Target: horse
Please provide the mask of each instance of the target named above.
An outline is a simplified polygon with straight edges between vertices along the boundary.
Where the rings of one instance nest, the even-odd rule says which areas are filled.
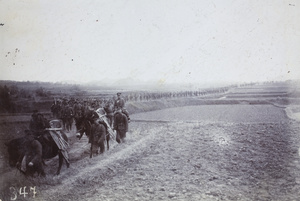
[[[80,140],[84,134],[89,138],[90,134],[90,130],[92,125],[92,122],[93,120],[84,116],[80,116],[80,117],[75,118],[76,135],[76,137]]]
[[[42,164],[42,145],[36,140],[31,136],[26,136],[18,138],[12,140],[7,143],[3,143],[8,147],[9,160],[9,164],[12,168],[16,166],[20,171],[26,175],[28,172],[28,174],[32,174],[34,173],[33,168],[37,171],[39,175],[45,176],[44,170]]]
[[[126,134],[126,133],[128,130],[128,119],[126,115],[122,113],[121,109],[114,114],[114,116],[113,129],[116,130],[117,134],[116,136],[116,140],[118,143],[125,142]]]
[[[62,152],[55,142],[51,136],[50,131],[45,130],[41,133],[39,132],[38,134],[28,130],[24,132],[28,135],[18,138],[14,139],[4,144],[8,147],[9,161],[9,165],[14,168],[15,166],[21,170],[26,169],[20,172],[32,174],[36,171],[43,176],[45,175],[42,165],[44,159],[51,159],[58,155],[59,157],[59,165],[56,174],[59,176],[63,161],[64,157]],[[67,142],[68,140],[67,136],[61,131],[62,138]],[[67,167],[69,167],[69,163],[66,159]]]
[[[76,135],[79,139],[80,140],[84,134],[88,137],[89,141],[87,142],[91,143],[91,147],[90,158],[92,158],[93,145],[98,147],[96,148],[100,147],[100,153],[103,153],[105,149],[104,146],[104,142],[106,139],[107,149],[108,151],[109,149],[109,144],[110,136],[107,132],[107,126],[105,122],[101,121],[101,119],[99,119],[99,115],[97,113],[91,112],[89,115],[80,117],[75,119],[75,123],[77,131],[76,130]]]
[[[70,164],[67,158],[66,157],[66,150],[62,149],[59,147],[58,146],[52,137],[50,133],[54,131],[45,131],[43,135],[37,138],[38,141],[42,144],[43,150],[43,156],[42,154],[43,159],[49,159],[53,158],[58,155],[59,157],[59,166],[57,172],[55,173],[59,176],[62,165],[64,158],[68,169]],[[66,143],[68,142],[68,138],[64,132],[60,132],[61,136]]]

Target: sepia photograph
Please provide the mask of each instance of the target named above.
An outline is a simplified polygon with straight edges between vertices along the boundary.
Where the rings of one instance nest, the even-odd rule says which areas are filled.
[[[121,201],[166,201],[170,200],[191,201],[258,201],[278,201],[299,200],[300,194],[300,2],[293,0],[139,0],[42,0],[0,0],[0,201]]]

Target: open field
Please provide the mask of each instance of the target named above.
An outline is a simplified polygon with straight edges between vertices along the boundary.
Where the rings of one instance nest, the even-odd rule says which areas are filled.
[[[131,113],[132,120],[125,144],[118,144],[112,140],[110,150],[91,159],[89,157],[89,148],[86,136],[79,141],[74,137],[75,131],[68,133],[71,144],[69,151],[71,166],[67,169],[64,164],[60,176],[53,176],[57,166],[57,158],[46,162],[46,177],[26,178],[14,169],[4,163],[1,170],[0,199],[9,200],[17,196],[17,200],[297,200],[300,196],[300,162],[299,149],[300,145],[299,124],[297,117],[299,113],[299,98],[290,96],[294,90],[285,86],[261,85],[244,88],[237,88],[219,97],[210,97],[155,101],[146,103],[128,103],[128,109]],[[13,117],[10,123],[0,123],[2,142],[13,136],[3,138],[10,132],[14,136],[21,135],[23,130],[27,127],[26,115]],[[27,186],[28,196],[20,195],[13,190]],[[29,187],[35,187],[36,193],[34,199]],[[14,125],[13,120],[20,122]],[[4,151],[1,159],[5,159]]]

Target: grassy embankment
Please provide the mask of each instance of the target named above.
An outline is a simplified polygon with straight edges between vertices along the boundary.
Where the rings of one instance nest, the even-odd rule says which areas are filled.
[[[137,102],[130,102],[126,103],[126,108],[129,112],[131,114],[146,112],[165,109],[167,108],[171,108],[187,106],[204,105],[213,105],[226,104],[230,105],[239,104],[270,104],[274,103],[274,104],[278,101],[274,100],[258,99],[249,100],[227,99],[221,99],[213,98],[209,99],[207,98],[191,97],[193,98],[188,98],[168,99],[164,99],[151,101]]]

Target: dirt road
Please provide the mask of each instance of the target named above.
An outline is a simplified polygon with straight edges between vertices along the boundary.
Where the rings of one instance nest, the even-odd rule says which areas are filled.
[[[132,118],[140,121],[131,123],[126,143],[120,145],[113,142],[110,150],[92,159],[88,159],[88,147],[86,139],[73,144],[70,150],[70,157],[74,161],[69,169],[64,168],[61,175],[53,177],[49,176],[40,182],[35,200],[192,200],[297,200],[300,196],[300,167],[298,150],[300,143],[300,139],[298,135],[299,123],[288,119],[282,109],[269,105],[260,106],[242,105],[224,105],[222,106],[207,106],[170,109],[161,111],[132,115]],[[154,119],[159,119],[164,122],[150,122]]]

